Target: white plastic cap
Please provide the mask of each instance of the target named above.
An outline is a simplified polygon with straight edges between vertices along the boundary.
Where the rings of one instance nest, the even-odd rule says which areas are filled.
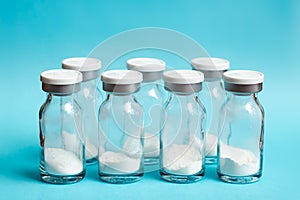
[[[204,81],[204,76],[202,72],[191,70],[171,70],[163,73],[163,78],[165,82],[176,84],[193,84],[200,83]]]
[[[229,69],[230,63],[228,60],[220,58],[206,57],[200,57],[198,58],[192,59],[191,63],[194,69],[198,70],[209,71],[221,71]]]
[[[142,72],[159,72],[165,70],[166,66],[166,63],[163,61],[159,59],[153,58],[135,58],[127,60],[127,68],[130,70],[134,70]]]
[[[248,70],[231,70],[233,71],[228,71],[223,74],[223,78],[225,82],[235,84],[247,85],[256,84],[262,83],[264,80],[264,74],[260,72]]]
[[[101,61],[95,58],[81,57],[76,57],[72,58],[68,58],[63,60],[62,63],[62,68],[65,69],[69,69],[76,70],[81,72],[94,71],[101,69]]]
[[[40,76],[40,80],[45,84],[54,85],[72,85],[78,83],[80,83],[82,80],[82,75],[79,71],[62,69],[57,69],[53,70],[50,70],[42,72]]]
[[[104,72],[101,75],[101,79],[104,83],[113,84],[121,84],[119,85],[132,84],[141,83],[143,80],[143,76],[141,72],[130,70],[112,70]]]

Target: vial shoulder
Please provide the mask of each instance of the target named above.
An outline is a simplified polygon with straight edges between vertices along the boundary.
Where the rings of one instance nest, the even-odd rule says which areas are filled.
[[[169,110],[170,112],[174,111],[181,112],[186,111],[192,114],[205,114],[206,112],[204,105],[202,103],[197,95],[193,96],[195,97],[190,98],[187,100],[182,101],[182,100],[176,98],[176,96],[171,96],[168,100],[163,106],[167,113]]]
[[[133,101],[129,101],[128,104],[129,105],[125,105],[125,110],[130,113],[131,113],[138,115],[142,115],[144,111],[143,112],[143,107],[141,103],[135,98],[133,98]],[[126,107],[130,107],[128,110]],[[133,112],[131,110],[132,108]]]
[[[99,112],[100,116],[102,114],[114,113],[113,114],[117,113],[120,114],[127,114],[131,115],[138,114],[142,114],[143,112],[143,108],[141,104],[134,98],[131,99],[126,101],[120,101],[118,98],[117,100],[113,98],[106,98],[102,103],[100,106]]]
[[[142,88],[138,91],[136,95],[135,95],[139,102],[143,103],[144,102],[161,103],[163,102],[163,95],[161,91],[157,88],[156,87],[153,87],[149,88]]]
[[[102,100],[103,99],[101,91],[98,88],[98,87],[91,88],[87,87],[83,87],[85,88],[81,88],[81,90],[77,93],[74,96],[74,97],[77,101],[81,103],[92,102],[98,102]]]
[[[40,111],[41,115],[53,115],[51,116],[59,115],[62,113],[64,113],[64,115],[69,115],[80,114],[82,109],[79,103],[74,99],[73,100],[69,100],[65,101],[66,100],[56,101],[50,101],[45,104],[41,107]]]
[[[263,108],[260,103],[255,100],[253,100],[245,102],[238,102],[232,101],[228,100],[230,101],[226,101],[221,108],[221,112],[224,113],[225,113],[229,116],[244,117],[248,116],[249,118],[253,117],[258,118],[256,117],[263,118],[264,116],[264,112]]]

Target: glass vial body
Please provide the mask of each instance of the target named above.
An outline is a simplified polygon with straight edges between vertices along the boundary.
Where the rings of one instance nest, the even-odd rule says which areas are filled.
[[[161,80],[162,74],[166,67],[166,63],[160,59],[152,58],[133,58],[128,60],[127,61],[127,68],[131,70],[140,71],[143,75],[143,81],[140,89],[136,96],[138,102],[140,102],[143,107],[144,111],[144,162],[147,171],[153,171],[159,169],[159,162],[160,132],[162,123],[160,117],[162,116],[164,99],[166,95],[163,89]]]
[[[72,94],[78,92],[80,88],[79,84],[80,78],[72,82],[68,85],[52,85],[56,79],[76,76],[81,77],[81,73],[70,70],[51,70],[42,73],[41,78],[43,82],[43,90],[48,92],[47,100],[42,106],[39,113],[40,141],[41,146],[40,169],[40,175],[42,180],[49,183],[58,184],[65,184],[78,182],[84,178],[85,174],[84,136],[82,128],[83,122],[81,108],[74,99]],[[53,81],[46,80],[47,76],[53,79]],[[57,80],[56,84],[62,80]]]
[[[259,180],[262,174],[263,158],[264,128],[264,110],[257,98],[257,92],[262,91],[263,74],[250,71],[239,71],[236,75],[234,71],[229,71],[224,74],[225,87],[228,92],[226,101],[221,109],[220,134],[218,144],[218,158],[217,173],[221,180],[233,183],[250,183]],[[230,77],[232,76],[236,76],[244,81],[243,76],[248,76],[247,79],[253,75],[254,82],[246,83],[233,81],[225,77]]]
[[[206,141],[205,164],[216,164],[217,155],[218,131],[218,127],[220,119],[220,110],[226,99],[226,93],[222,83],[222,76],[224,72],[228,69],[230,64],[229,61],[221,58],[203,57],[199,58],[196,58],[191,61],[192,67],[196,70],[201,71],[204,75],[204,83],[203,88],[200,94],[200,97],[206,110],[207,117],[206,118],[207,125],[206,126]]]
[[[138,72],[126,70],[111,70],[102,74],[103,86],[104,90],[107,91],[107,98],[101,105],[99,111],[99,158],[99,175],[100,179],[106,182],[124,184],[139,181],[142,177],[144,172],[143,163],[143,110],[141,105],[136,100],[133,94],[139,89],[139,85],[142,80],[142,75]],[[126,76],[131,80],[124,85],[122,83],[124,76]],[[111,83],[105,78],[108,77],[115,81]]]
[[[98,79],[93,79],[95,80],[91,80],[84,82],[82,82],[80,91],[74,95],[74,97],[81,107],[83,115],[84,125],[83,129],[85,134],[86,139],[85,146],[85,155],[87,164],[94,164],[97,162],[98,148],[97,150],[98,144],[98,113],[100,105],[102,101],[101,94],[97,87]]]
[[[84,123],[83,127],[85,136],[85,154],[86,162],[88,165],[97,163],[98,148],[98,113],[100,105],[102,101],[102,96],[97,86],[99,80],[101,65],[101,61],[95,58],[79,57],[72,58],[67,58],[62,61],[62,68],[76,70],[82,72],[83,80],[81,84],[81,90],[73,96],[74,97],[82,109]]]
[[[170,93],[169,98],[165,106],[165,119],[163,128],[161,132],[161,141],[160,148],[161,152],[160,170],[160,174],[163,179],[170,182],[179,183],[189,183],[201,180],[205,172],[204,157],[205,147],[204,143],[205,139],[204,129],[205,119],[205,110],[198,97],[198,93],[201,89],[201,83],[203,80],[203,73],[189,70],[177,70],[175,71],[169,71],[164,73],[165,87]]]
[[[144,164],[147,166],[153,166],[159,164],[159,160],[160,132],[162,123],[160,118],[163,112],[163,101],[161,87],[158,80],[153,82],[143,82],[141,85],[141,90],[137,93],[136,97],[139,103],[143,106],[144,112]]]
[[[206,110],[207,117],[206,118],[207,125],[206,126],[206,132],[205,163],[210,164],[215,164],[216,162],[217,154],[218,132],[218,127],[220,119],[220,110],[226,99],[226,93],[224,89],[222,84],[221,79],[214,79],[212,80],[206,80],[202,91],[201,92],[200,97]]]

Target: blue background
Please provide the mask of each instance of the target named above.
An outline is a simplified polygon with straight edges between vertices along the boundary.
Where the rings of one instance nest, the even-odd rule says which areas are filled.
[[[35,0],[0,0],[0,71],[1,78],[0,90],[1,94],[0,105],[0,197],[7,199],[69,199],[90,198],[128,199],[132,198],[147,199],[165,198],[218,199],[260,199],[300,199],[299,184],[299,124],[300,112],[299,106],[300,98],[299,91],[300,21],[300,1],[294,0],[214,0],[204,1],[196,0],[182,1],[178,0],[120,1],[113,0],[109,1]],[[264,90],[259,96],[266,112],[264,162],[263,178],[255,184],[241,185],[228,184],[217,180],[214,167],[209,167],[203,180],[194,184],[180,185],[165,182],[160,179],[157,172],[147,173],[142,181],[128,185],[112,185],[98,181],[96,166],[88,167],[87,176],[82,182],[71,185],[50,185],[39,181],[38,109],[45,99],[45,95],[42,91],[39,75],[43,70],[60,67],[61,60],[67,57],[88,55],[90,51],[102,41],[113,35],[129,29],[154,26],[177,30],[193,38],[213,56],[228,58],[231,62],[231,69],[255,69],[265,73]],[[174,68],[190,67],[173,65]]]

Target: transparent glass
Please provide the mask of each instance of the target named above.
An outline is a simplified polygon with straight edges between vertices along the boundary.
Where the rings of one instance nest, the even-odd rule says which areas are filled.
[[[143,110],[141,105],[136,100],[133,94],[124,94],[108,93],[105,101],[101,105],[99,111],[99,175],[101,180],[112,183],[130,183],[135,182],[141,179],[144,173],[143,162]]]
[[[206,110],[207,117],[206,118],[207,127],[206,134],[206,145],[205,150],[206,148],[205,156],[206,156],[205,160],[206,164],[216,164],[217,154],[218,132],[218,127],[220,119],[220,110],[226,99],[226,93],[223,86],[221,79],[216,78],[214,79],[206,79],[205,82],[203,89],[200,94],[200,97]]]
[[[80,92],[79,92],[74,95],[82,110],[84,122],[84,126],[83,126],[85,137],[86,135],[85,152],[86,162],[89,166],[89,164],[94,164],[97,162],[98,148],[97,150],[98,144],[98,117],[97,117],[102,98],[101,94],[97,87],[98,79],[93,79],[95,80],[90,80],[82,83]]]
[[[137,94],[136,97],[143,107],[144,111],[144,163],[147,167],[149,165],[154,166],[155,164],[158,168],[159,160],[159,145],[161,125],[161,121],[160,116],[162,116],[163,108],[163,97],[164,93],[162,90],[161,85],[159,80],[151,82],[142,82],[140,90]]]
[[[196,93],[188,94],[178,94],[170,93],[170,97],[165,105],[165,122],[161,134],[161,142],[160,146],[161,154],[161,159],[160,163],[161,165],[160,174],[163,179],[170,182],[181,183],[188,183],[198,181],[201,179],[205,171],[204,161],[205,157],[204,153],[205,149],[204,143],[205,139],[204,129],[205,119],[205,110]]]
[[[84,136],[82,128],[83,120],[82,121],[81,109],[77,103],[73,98],[72,95],[64,96],[57,96],[52,94],[48,94],[47,100],[42,106],[39,113],[40,143],[42,149],[40,163],[40,176],[43,181],[56,184],[64,184],[77,182],[83,179],[85,175],[85,166],[84,143]]]
[[[218,145],[218,161],[217,172],[219,177],[226,182],[237,183],[249,183],[257,181],[262,176],[263,152],[264,118],[264,112],[263,108],[259,102],[255,93],[233,93],[229,92],[227,99],[221,110],[220,133]]]

